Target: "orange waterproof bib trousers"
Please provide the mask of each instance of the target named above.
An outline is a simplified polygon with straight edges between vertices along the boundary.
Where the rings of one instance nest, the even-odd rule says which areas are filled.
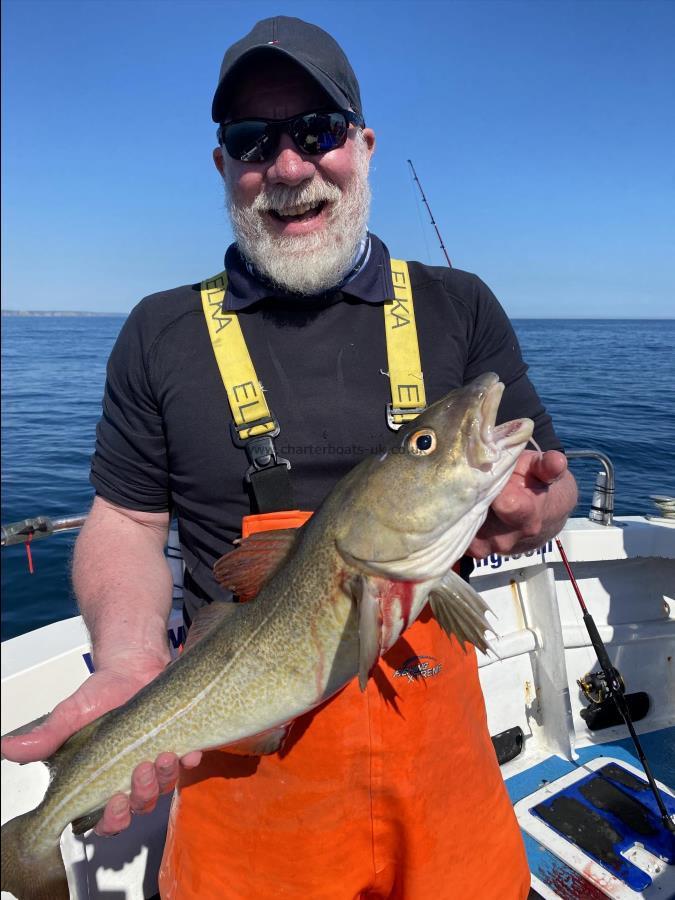
[[[521,900],[528,895],[530,880],[523,844],[490,740],[474,650],[446,637],[427,608],[379,663],[362,694],[355,679],[334,698],[294,722],[281,755],[242,757],[215,750],[205,754],[201,766],[183,774],[173,805],[160,879],[162,900],[265,900],[278,897],[308,900],[430,900]]]

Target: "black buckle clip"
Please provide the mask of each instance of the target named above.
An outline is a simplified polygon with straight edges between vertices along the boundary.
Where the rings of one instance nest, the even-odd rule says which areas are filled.
[[[412,414],[416,417],[420,414],[425,411],[426,407],[417,407],[409,408],[394,407],[390,401],[386,407],[386,412],[387,424],[390,429],[397,432],[404,425],[410,423],[406,422],[396,423],[393,417],[396,415],[405,415]]]
[[[273,439],[279,435],[281,428],[271,412],[270,417],[266,417],[239,425],[230,422],[230,430],[233,442],[236,446],[245,450],[250,465],[245,475],[245,480],[249,482],[253,473],[278,465],[284,465],[290,470],[291,466],[290,461],[277,455]],[[246,438],[241,438],[239,429],[248,429],[273,422],[274,426],[272,431]]]

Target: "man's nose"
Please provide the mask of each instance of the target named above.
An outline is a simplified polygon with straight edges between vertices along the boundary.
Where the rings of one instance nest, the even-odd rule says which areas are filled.
[[[273,184],[285,184],[294,186],[312,178],[316,170],[314,163],[307,159],[298,149],[289,135],[282,133],[276,154],[266,173],[266,179]]]

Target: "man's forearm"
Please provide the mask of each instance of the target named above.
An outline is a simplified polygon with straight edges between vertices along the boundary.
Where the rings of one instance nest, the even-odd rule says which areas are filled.
[[[95,663],[98,668],[114,665],[121,656],[129,659],[130,650],[145,662],[155,658],[159,668],[169,660],[166,632],[166,622],[171,608],[172,578],[163,550],[168,528],[168,514],[139,514],[122,510],[97,498],[76,543],[73,566],[73,582],[80,609],[91,636]]]

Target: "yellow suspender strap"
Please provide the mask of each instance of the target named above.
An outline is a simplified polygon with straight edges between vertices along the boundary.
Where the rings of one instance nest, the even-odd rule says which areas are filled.
[[[394,288],[394,299],[385,302],[384,311],[387,352],[392,401],[387,408],[387,420],[390,427],[396,430],[419,415],[427,405],[418,344],[412,292],[407,263],[401,260],[391,259],[391,269]]]
[[[211,340],[223,383],[226,390],[235,425],[240,439],[244,440],[274,431],[277,425],[271,414],[247,348],[236,313],[223,310],[223,302],[227,286],[227,276],[225,271],[201,282],[201,298]],[[246,427],[248,422],[256,425]]]
[[[270,433],[277,427],[266,401],[247,348],[236,313],[222,309],[227,286],[226,271],[201,282],[201,298],[209,333],[238,434],[241,440]],[[406,261],[391,259],[391,266],[395,297],[384,304],[385,331],[392,401],[387,405],[387,419],[389,426],[395,430],[416,417],[427,405],[420,360],[412,293]]]

